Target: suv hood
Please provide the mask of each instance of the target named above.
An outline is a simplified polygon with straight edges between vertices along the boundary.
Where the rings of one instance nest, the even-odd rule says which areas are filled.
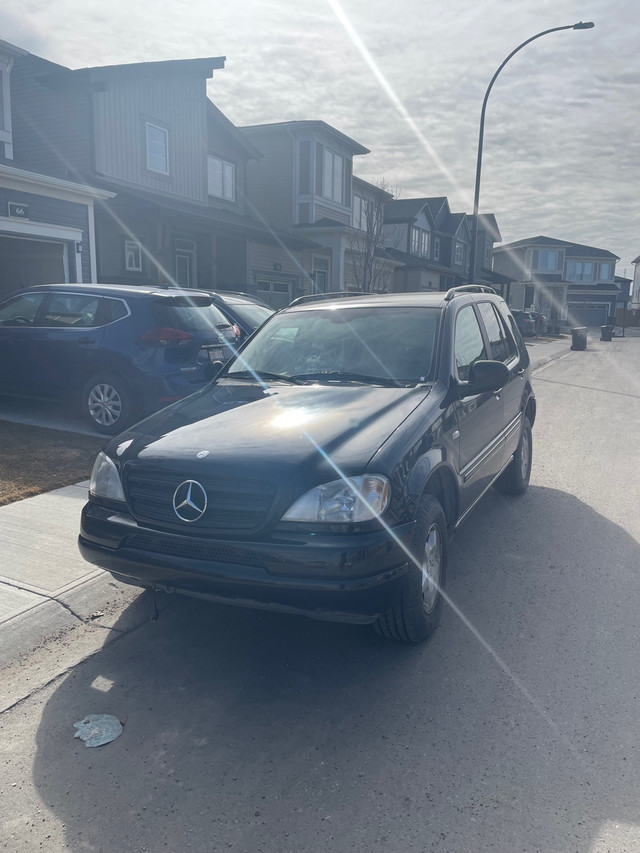
[[[254,383],[225,381],[208,387],[143,421],[114,441],[113,450],[126,439],[133,439],[122,455],[123,464],[157,463],[166,468],[192,468],[194,477],[202,466],[228,476],[251,473],[280,481],[301,479],[318,482],[334,478],[336,473],[326,457],[347,474],[362,472],[373,455],[430,392],[430,385],[411,388],[389,388],[355,385],[327,386],[292,386],[278,383],[265,388]]]

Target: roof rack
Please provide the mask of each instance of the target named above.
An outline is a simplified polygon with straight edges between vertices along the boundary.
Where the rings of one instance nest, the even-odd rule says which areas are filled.
[[[333,299],[347,298],[370,295],[361,291],[330,291],[328,292],[305,295],[298,297],[291,302],[287,307],[291,307],[312,302]]]
[[[449,301],[456,296],[465,294],[466,293],[485,293],[497,295],[495,289],[489,286],[476,284],[470,284],[451,288],[447,291],[445,297],[444,296],[445,301]]]

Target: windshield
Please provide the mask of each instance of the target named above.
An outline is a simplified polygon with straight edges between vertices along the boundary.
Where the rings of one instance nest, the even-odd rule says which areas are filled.
[[[339,311],[331,308],[286,312],[275,316],[252,340],[233,363],[228,372],[230,378],[253,372],[311,381],[389,381],[412,385],[432,378],[434,348],[440,309],[407,307],[341,307]]]

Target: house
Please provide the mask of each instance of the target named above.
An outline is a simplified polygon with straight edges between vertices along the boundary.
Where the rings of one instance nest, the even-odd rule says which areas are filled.
[[[378,188],[353,176],[353,158],[370,152],[366,148],[319,119],[245,126],[240,129],[263,156],[250,162],[248,174],[248,197],[253,214],[273,227],[305,241],[307,247],[296,253],[281,248],[267,256],[271,266],[265,262],[264,247],[258,244],[250,246],[248,262],[248,279],[257,284],[257,293],[272,304],[279,305],[278,298],[285,304],[297,295],[314,292],[338,291],[360,287],[367,274],[358,255],[366,248],[359,232],[367,233],[368,211],[372,212]],[[397,264],[384,257],[377,246],[375,268],[393,269]]]
[[[308,245],[305,240],[280,234],[247,212],[247,164],[262,154],[207,98],[205,82],[224,66],[224,57],[126,64],[71,70],[26,53],[14,60],[16,87],[14,132],[29,139],[28,161],[47,175],[95,186],[104,194],[94,206],[95,266],[89,277],[104,283],[170,284],[185,287],[246,289],[249,246],[254,240],[267,248],[284,246],[295,249]]]
[[[552,324],[576,326],[580,325],[601,326],[615,316],[615,307],[618,290],[614,282],[615,267],[619,257],[606,250],[543,236],[539,236],[502,245],[494,249],[494,270],[513,278],[510,304],[512,308],[537,310],[547,315]]]
[[[444,291],[467,283],[471,240],[469,217],[464,213],[452,213],[446,197],[396,199],[386,204],[384,221],[385,241],[388,254],[401,264],[394,274],[394,289],[399,291],[432,290]],[[492,271],[493,244],[501,238],[494,214],[487,214],[479,220],[478,243],[481,250],[477,256],[482,259],[480,282],[489,284],[501,291],[511,280]]]
[[[39,123],[30,119],[24,108],[34,84],[24,72],[26,67],[33,62],[33,68],[40,68],[38,59],[19,47],[0,40],[0,299],[19,288],[49,281],[85,282],[97,279],[97,249],[95,235],[95,210],[113,197],[113,193],[59,165],[52,169],[50,151],[57,143],[54,132],[45,136]],[[69,120],[74,110],[74,104],[62,105],[61,122]],[[45,153],[42,158],[35,152],[39,148]],[[52,63],[47,63],[48,68],[60,69]]]

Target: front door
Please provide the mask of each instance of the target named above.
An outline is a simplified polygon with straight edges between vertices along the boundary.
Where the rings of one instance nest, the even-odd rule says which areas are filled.
[[[491,391],[459,399],[455,404],[459,435],[459,473],[462,481],[461,498],[461,515],[475,501],[490,484],[502,467],[504,448],[502,434],[504,413],[502,396]],[[473,305],[466,305],[459,310],[455,322],[454,352],[458,383],[468,382],[470,369],[474,361],[488,359],[482,332]]]

